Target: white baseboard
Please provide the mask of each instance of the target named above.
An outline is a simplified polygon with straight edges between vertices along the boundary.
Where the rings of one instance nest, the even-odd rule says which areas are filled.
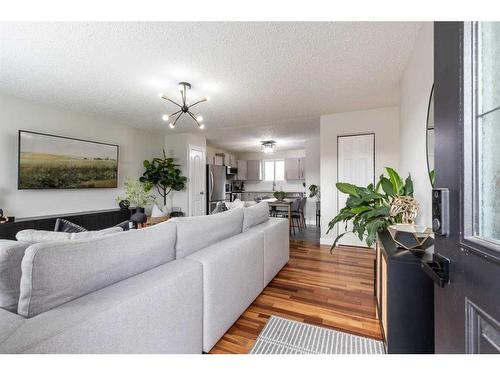
[[[334,241],[334,239],[332,238],[325,237],[321,237],[320,240],[320,244],[323,245],[329,245],[329,246],[333,245]]]

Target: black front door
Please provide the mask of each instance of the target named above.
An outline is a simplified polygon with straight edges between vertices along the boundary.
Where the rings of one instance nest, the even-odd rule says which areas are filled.
[[[435,187],[449,189],[449,235],[436,235],[435,249],[438,254],[448,259],[450,263],[449,283],[443,287],[435,286],[435,353],[500,353],[500,347],[500,23],[491,22],[467,23],[441,23],[437,22],[434,29],[435,89]]]

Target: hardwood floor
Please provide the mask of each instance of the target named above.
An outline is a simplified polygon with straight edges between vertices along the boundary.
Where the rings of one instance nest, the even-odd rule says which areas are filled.
[[[378,339],[382,338],[375,310],[375,305],[373,274],[374,251],[370,249],[350,247],[339,247],[331,256],[328,246],[322,246],[314,242],[290,240],[290,261],[271,282],[214,347],[210,353],[248,353],[270,315],[274,315]]]
[[[290,239],[293,240],[312,242],[312,243],[319,244],[320,241],[321,231],[319,227],[311,225],[308,225],[305,230],[299,231],[297,230],[294,235],[293,232],[290,236]]]

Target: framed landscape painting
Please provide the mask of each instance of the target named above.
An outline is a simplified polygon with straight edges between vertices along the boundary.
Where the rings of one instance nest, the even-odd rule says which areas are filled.
[[[31,189],[72,189],[95,188],[117,188],[119,146],[58,136],[19,130],[18,190]]]

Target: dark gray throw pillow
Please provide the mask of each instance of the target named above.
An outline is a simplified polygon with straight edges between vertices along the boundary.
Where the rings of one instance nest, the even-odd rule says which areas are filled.
[[[88,230],[87,229],[83,227],[73,223],[65,219],[57,218],[54,230],[56,232],[77,233],[81,232],[85,232]]]
[[[228,210],[226,205],[225,202],[218,202],[216,206],[211,213],[212,214],[220,213]]]

